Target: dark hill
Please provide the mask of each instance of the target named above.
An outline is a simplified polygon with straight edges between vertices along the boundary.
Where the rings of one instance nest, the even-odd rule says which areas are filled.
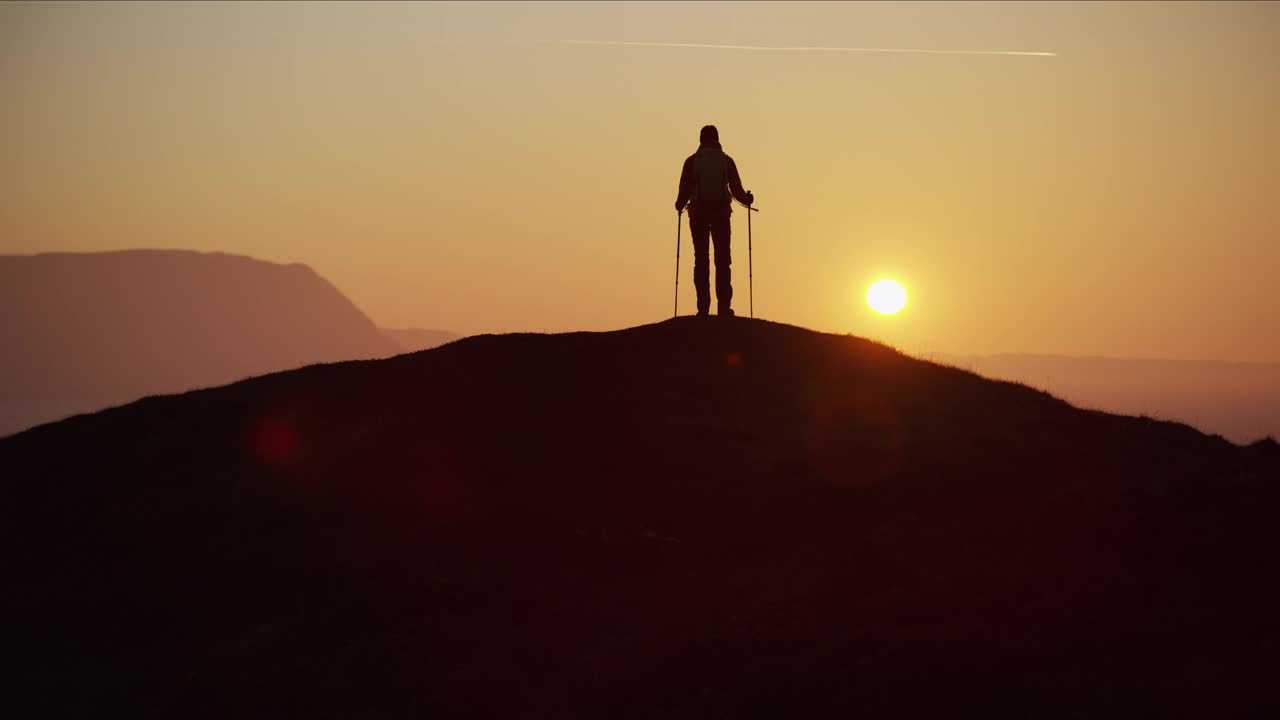
[[[1210,434],[1219,434],[1242,445],[1269,436],[1280,439],[1280,363],[1260,363],[1055,356],[1018,353],[983,356],[934,355],[929,358],[996,379],[1013,381],[1044,389],[1078,406],[1126,414],[1143,415],[1186,423]]]
[[[1273,442],[1240,447],[1180,425],[1078,410],[1046,394],[906,357],[875,343],[758,321],[683,319],[618,332],[476,337],[395,359],[316,366],[77,417],[1,440],[4,594],[10,697],[67,716],[668,718],[817,717],[1235,717],[1263,715],[1275,695],[1279,452]]]
[[[403,352],[333,286],[305,265],[281,265],[233,255],[184,251],[138,250],[102,253],[54,253],[0,258],[0,436],[74,414],[132,401],[146,395],[179,392],[315,363],[389,356]]]

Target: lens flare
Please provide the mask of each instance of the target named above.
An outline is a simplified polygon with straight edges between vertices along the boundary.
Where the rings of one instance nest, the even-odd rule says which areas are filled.
[[[901,284],[891,279],[881,279],[872,284],[867,294],[867,302],[876,312],[886,315],[892,315],[898,313],[905,307],[907,300],[907,293]]]

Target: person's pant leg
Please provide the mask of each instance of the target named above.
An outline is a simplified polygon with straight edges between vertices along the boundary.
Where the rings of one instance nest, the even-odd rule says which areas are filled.
[[[711,237],[714,244],[714,259],[716,271],[716,292],[718,312],[725,313],[731,309],[733,296],[731,266],[731,230],[730,217],[727,213],[713,219],[710,224]]]
[[[710,280],[709,241],[712,225],[706,216],[690,211],[689,216],[690,233],[693,240],[694,252],[694,282],[697,298],[697,309],[699,313],[706,313],[710,306]]]

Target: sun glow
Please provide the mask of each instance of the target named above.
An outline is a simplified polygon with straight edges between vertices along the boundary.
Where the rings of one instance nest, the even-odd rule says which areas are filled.
[[[897,313],[905,307],[907,300],[907,294],[902,285],[891,279],[881,279],[872,284],[867,293],[867,302],[876,312],[886,315],[892,315]]]

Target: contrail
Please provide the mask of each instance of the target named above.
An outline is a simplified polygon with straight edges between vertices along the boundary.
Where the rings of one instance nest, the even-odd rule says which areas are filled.
[[[1050,52],[975,50],[893,48],[870,48],[811,46],[771,46],[689,43],[589,40],[560,40],[547,42],[578,45],[647,47],[716,49],[763,51],[799,52],[889,53],[941,54],[948,55],[982,55],[1015,56],[1056,57],[1058,53]]]

